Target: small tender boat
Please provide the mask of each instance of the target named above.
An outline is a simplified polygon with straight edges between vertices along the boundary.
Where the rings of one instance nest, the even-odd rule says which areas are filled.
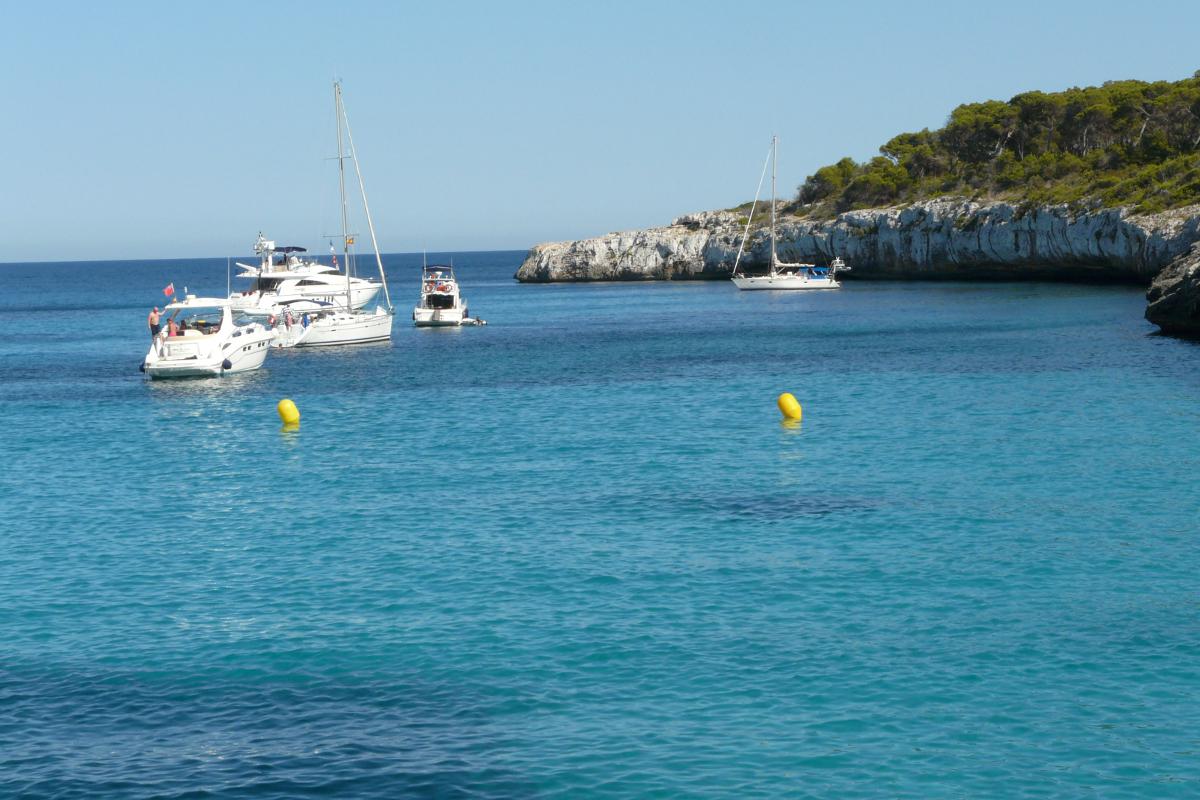
[[[165,311],[170,314],[166,326],[154,338],[141,369],[151,378],[210,377],[258,369],[264,361],[276,332],[258,322],[247,320],[235,323],[229,299],[219,298],[199,298],[189,294],[184,300],[167,305]]]
[[[773,136],[769,157],[772,171],[769,269],[765,275],[749,275],[740,271],[740,263],[745,247],[758,199],[757,193],[749,215],[735,262],[731,279],[739,290],[777,290],[832,289],[841,288],[835,276],[839,270],[849,270],[840,257],[835,257],[827,267],[806,263],[789,263],[780,261],[777,254],[776,219],[776,167],[777,137]],[[759,190],[761,191],[762,181],[760,176]]]
[[[414,324],[419,327],[442,327],[486,324],[483,320],[470,318],[466,300],[460,295],[460,288],[452,266],[442,265],[426,265],[422,269],[420,302],[413,310]]]
[[[261,257],[259,266],[236,262],[243,271],[236,276],[252,281],[249,290],[231,295],[233,311],[265,317],[273,313],[275,306],[301,300],[314,300],[336,305],[348,305],[354,309],[362,308],[375,298],[382,286],[379,281],[344,275],[339,269],[336,255],[332,256],[333,265],[327,265],[301,255],[306,252],[306,248],[294,246],[277,247],[274,241],[266,240],[260,231],[253,250]]]

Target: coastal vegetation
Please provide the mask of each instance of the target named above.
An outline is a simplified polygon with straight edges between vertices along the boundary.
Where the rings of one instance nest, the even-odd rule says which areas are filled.
[[[1007,101],[994,100],[957,106],[941,129],[898,134],[880,147],[880,155],[860,163],[848,157],[818,170],[799,187],[792,211],[800,216],[829,216],[846,210],[909,203],[945,195],[1014,201],[1022,205],[1071,204],[1084,209],[1124,206],[1141,213],[1150,213],[1200,202],[1200,70],[1193,77],[1175,82],[1112,81],[1097,87],[1075,88],[1053,93],[1030,90]]]

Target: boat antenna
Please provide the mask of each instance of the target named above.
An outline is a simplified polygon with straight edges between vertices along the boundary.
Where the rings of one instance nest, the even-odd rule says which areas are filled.
[[[226,295],[229,296],[231,295],[231,268],[230,257],[227,256],[227,288]]]
[[[370,212],[363,177],[359,165],[348,119],[343,102],[341,106],[342,120],[345,124],[347,138],[350,149],[350,156],[353,161],[363,203],[378,269],[382,284],[388,309],[392,309],[385,273]]]
[[[733,275],[737,276],[740,260],[743,254],[748,237],[749,230],[757,205],[765,178],[765,174],[771,157],[769,150],[764,162],[753,203],[745,226],[733,269]]]

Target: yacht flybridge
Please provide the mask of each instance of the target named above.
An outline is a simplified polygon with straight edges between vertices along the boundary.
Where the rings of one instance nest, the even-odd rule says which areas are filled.
[[[769,267],[765,275],[748,275],[740,271],[740,263],[748,237],[750,226],[758,200],[757,192],[745,227],[733,270],[732,281],[740,290],[773,290],[836,289],[841,287],[835,276],[839,270],[849,270],[840,257],[835,257],[827,267],[806,263],[787,263],[779,260],[777,253],[776,218],[776,165],[777,137],[773,136],[769,157],[772,171],[772,184]],[[762,180],[760,176],[759,191],[761,191]]]
[[[264,362],[276,332],[256,321],[235,322],[229,299],[220,298],[200,298],[189,294],[184,300],[167,305],[165,311],[170,314],[163,330],[155,336],[142,365],[142,371],[152,378],[211,377],[257,369]]]
[[[332,258],[332,264],[322,264],[314,258],[305,258],[306,248],[295,246],[277,246],[260,232],[253,251],[261,257],[259,266],[236,262],[243,271],[236,276],[252,281],[249,290],[231,295],[233,311],[267,317],[273,313],[276,306],[302,300],[317,301],[359,310],[376,298],[382,283],[373,280],[343,275],[339,269],[336,254]]]

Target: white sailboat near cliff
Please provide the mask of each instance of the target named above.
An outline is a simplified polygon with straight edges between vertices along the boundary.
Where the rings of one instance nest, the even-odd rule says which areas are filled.
[[[827,268],[807,263],[789,263],[780,261],[777,254],[776,213],[776,182],[777,136],[773,136],[769,158],[771,163],[771,210],[769,271],[764,275],[748,275],[740,271],[740,264],[758,200],[757,192],[742,236],[731,279],[739,290],[783,290],[836,289],[841,287],[835,276],[839,270],[849,270],[841,258],[835,257]],[[760,176],[759,191],[762,183]]]
[[[394,313],[357,155],[343,101],[340,82],[334,81],[334,90],[337,127],[339,191],[341,213],[343,262],[345,271],[344,302],[340,304],[309,300],[299,300],[278,306],[276,347],[306,347],[359,344],[391,340]],[[350,233],[345,184],[345,161],[348,157],[353,162],[386,306],[376,306],[373,311],[354,308],[355,236]],[[347,155],[343,142],[343,127],[350,151]]]

